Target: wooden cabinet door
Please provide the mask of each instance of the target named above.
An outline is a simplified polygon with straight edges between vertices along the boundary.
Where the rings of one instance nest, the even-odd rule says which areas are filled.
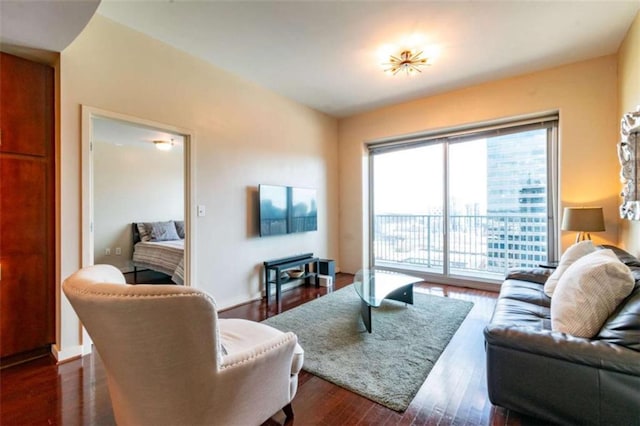
[[[0,147],[0,152],[10,152],[43,156],[48,156],[51,150],[53,131],[53,68],[10,55],[1,52],[0,61],[0,101],[3,105],[0,109],[0,127],[2,131],[2,143]]]
[[[48,215],[50,211],[48,207],[50,197],[46,194],[47,186],[47,163],[41,159],[30,159],[2,156],[0,160],[0,182],[1,210],[0,239],[2,270],[0,298],[0,357],[29,351],[47,346],[55,340],[54,316],[55,298],[52,284],[51,245],[47,235],[50,231]]]
[[[0,288],[0,357],[4,358],[38,350],[48,351],[49,345],[55,341],[55,261],[54,184],[53,71],[50,67],[2,53],[0,60],[0,128],[1,132],[0,149],[0,259],[1,269]]]

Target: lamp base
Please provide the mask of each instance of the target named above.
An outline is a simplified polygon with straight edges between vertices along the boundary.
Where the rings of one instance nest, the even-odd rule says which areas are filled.
[[[577,243],[581,241],[590,240],[591,240],[591,237],[589,232],[583,232],[581,231],[577,233],[575,242]]]

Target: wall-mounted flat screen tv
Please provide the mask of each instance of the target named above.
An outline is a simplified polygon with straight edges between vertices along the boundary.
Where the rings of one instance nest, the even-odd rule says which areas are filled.
[[[317,230],[317,211],[316,190],[314,189],[291,187],[290,192],[289,227],[288,233],[315,231]]]
[[[288,211],[288,190],[287,186],[259,185],[259,209],[260,231],[260,236],[278,235],[287,233]]]
[[[280,235],[290,233],[317,231],[317,198],[315,189],[270,185],[259,185],[259,210],[260,236]]]

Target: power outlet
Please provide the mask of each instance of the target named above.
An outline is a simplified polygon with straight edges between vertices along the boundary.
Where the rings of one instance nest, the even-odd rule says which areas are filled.
[[[121,255],[122,253],[122,251],[120,247],[116,247],[115,250],[115,255]]]
[[[110,256],[111,254],[111,250],[110,248],[106,248],[105,251],[105,255]]]

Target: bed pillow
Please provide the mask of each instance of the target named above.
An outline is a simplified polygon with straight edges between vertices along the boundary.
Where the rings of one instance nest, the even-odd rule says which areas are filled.
[[[611,249],[598,250],[579,259],[569,266],[561,277],[556,287],[550,309],[552,330],[561,332],[580,337],[591,338],[597,334],[608,318],[622,301],[630,294],[634,287],[635,281],[629,268],[621,262]]]
[[[585,240],[570,246],[561,257],[560,261],[557,267],[544,284],[544,291],[547,296],[552,297],[559,280],[566,270],[575,262],[582,257],[594,252],[596,249],[593,245],[591,240]]]
[[[165,241],[176,240],[180,239],[177,233],[175,225],[173,221],[168,221],[164,222],[155,222],[151,223],[150,241]]]
[[[137,226],[140,238],[140,241],[145,242],[151,241],[151,237],[152,223],[137,223]]]
[[[182,220],[178,221],[174,221],[174,222],[178,237],[181,239],[184,239],[185,237],[185,228],[184,221]]]

